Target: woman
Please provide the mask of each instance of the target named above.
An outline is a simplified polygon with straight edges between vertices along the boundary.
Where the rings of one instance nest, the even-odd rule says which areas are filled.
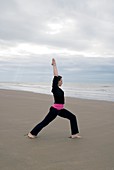
[[[58,116],[65,118],[70,120],[71,130],[71,134],[70,138],[74,139],[75,138],[79,138],[81,137],[77,134],[79,133],[76,117],[76,116],[70,112],[68,110],[64,109],[64,105],[65,101],[64,100],[64,91],[59,87],[62,86],[62,77],[58,75],[58,72],[55,59],[52,59],[52,63],[54,76],[53,81],[52,88],[52,92],[54,97],[54,101],[55,101],[53,105],[50,107],[50,111],[49,112],[46,116],[43,121],[42,121],[31,130],[32,131],[28,133],[28,137],[33,139],[36,138],[36,137],[40,131],[52,121]]]

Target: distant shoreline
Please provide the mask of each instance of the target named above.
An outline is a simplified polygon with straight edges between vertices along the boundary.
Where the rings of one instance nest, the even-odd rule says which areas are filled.
[[[32,91],[22,90],[8,89],[0,89],[0,92],[4,92],[2,93],[7,92],[14,93],[12,92],[16,93],[14,92],[19,93],[27,93],[25,94],[29,93],[27,94],[31,93],[30,94],[42,95],[46,96],[44,95],[49,96],[52,98],[53,98],[53,97],[51,93],[49,94],[34,92]],[[66,99],[71,99],[84,100],[91,101],[95,101],[99,102],[97,101],[102,102],[109,102],[114,103],[114,101],[101,100],[95,99],[91,99],[78,97],[70,96],[65,96]]]

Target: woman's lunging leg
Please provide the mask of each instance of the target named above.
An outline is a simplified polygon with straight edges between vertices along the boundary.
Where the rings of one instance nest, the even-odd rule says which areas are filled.
[[[76,116],[69,111],[65,109],[62,109],[59,113],[58,115],[64,118],[66,118],[70,120],[71,132],[72,135],[78,134],[79,132],[77,121]]]
[[[56,118],[57,115],[56,110],[51,107],[49,112],[46,116],[43,121],[38,124],[32,129],[30,133],[35,136],[37,136],[38,133],[46,126],[52,121]]]

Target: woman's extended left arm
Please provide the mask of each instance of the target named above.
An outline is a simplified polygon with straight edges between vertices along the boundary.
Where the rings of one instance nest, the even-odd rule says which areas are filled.
[[[54,76],[58,76],[58,72],[56,62],[54,58],[52,60],[53,72]]]

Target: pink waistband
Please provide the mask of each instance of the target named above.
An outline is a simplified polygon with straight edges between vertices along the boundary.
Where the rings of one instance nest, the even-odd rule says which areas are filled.
[[[57,108],[55,109],[60,110],[64,108],[64,104],[53,104],[52,107]]]

